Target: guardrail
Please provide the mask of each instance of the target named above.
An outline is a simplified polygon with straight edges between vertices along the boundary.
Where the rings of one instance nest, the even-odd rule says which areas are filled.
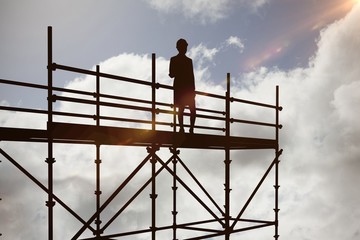
[[[152,74],[151,81],[120,76],[102,72],[99,65],[96,66],[96,71],[78,68],[54,63],[52,57],[52,30],[49,26],[48,31],[48,82],[47,86],[43,85],[3,79],[0,79],[0,84],[6,84],[29,88],[46,90],[48,94],[48,110],[43,110],[4,106],[0,106],[0,110],[23,112],[48,115],[48,124],[52,124],[54,116],[64,116],[73,118],[92,119],[97,126],[104,125],[100,120],[109,121],[143,124],[151,126],[151,130],[156,130],[156,126],[170,126],[175,132],[177,127],[176,118],[178,113],[172,102],[172,98],[167,102],[162,102],[157,100],[157,90],[162,89],[169,91],[174,91],[172,86],[167,85],[156,82],[156,59],[155,54],[152,54]],[[278,118],[278,111],[283,110],[279,105],[279,89],[277,85],[276,90],[276,104],[274,105],[252,101],[231,97],[230,92],[230,75],[228,72],[227,77],[227,86],[226,93],[222,95],[206,92],[196,91],[197,96],[224,101],[224,110],[196,107],[197,112],[196,119],[212,121],[219,121],[224,124],[215,124],[195,125],[194,129],[212,130],[225,133],[227,137],[230,136],[230,126],[235,123],[265,126],[280,129]],[[96,85],[95,91],[91,92],[83,90],[54,86],[53,79],[54,72],[59,70],[89,76],[94,76]],[[151,88],[151,99],[138,98],[104,93],[100,88],[100,84],[103,79],[109,79],[114,82],[121,81],[122,83],[133,84],[139,86],[147,86]],[[230,112],[232,105],[237,103],[249,105],[265,108],[275,109],[275,122],[270,122],[256,121],[244,119],[234,118]],[[86,113],[58,111],[54,110],[54,103],[61,102],[74,103],[96,107],[93,114]],[[102,108],[108,108],[132,111],[146,113],[147,119],[134,118],[123,116],[111,116],[101,113]],[[162,121],[157,119],[161,115],[172,115],[172,120]],[[184,113],[185,116],[190,114]],[[68,96],[72,94],[76,96]]]
[[[61,102],[75,103],[94,106],[97,110],[92,114],[87,114],[72,112],[52,111],[52,116],[63,116],[76,118],[93,119],[95,124],[100,125],[100,120],[108,120],[122,122],[138,123],[152,125],[155,131],[157,125],[167,126],[172,127],[175,131],[176,123],[176,116],[178,113],[171,102],[162,102],[156,101],[156,90],[162,88],[173,92],[173,87],[171,86],[158,83],[153,84],[148,81],[118,76],[105,73],[66,66],[54,63],[50,67],[52,71],[58,70],[69,71],[77,73],[95,76],[96,78],[97,92],[92,92],[61,87],[43,85],[16,81],[3,79],[0,79],[0,84],[12,85],[21,87],[45,90],[51,89],[52,94],[48,100],[52,103]],[[155,97],[151,100],[112,95],[100,92],[100,78],[105,78],[113,80],[126,82],[130,84],[138,84],[148,86],[154,89]],[[197,119],[203,119],[219,121],[223,122],[224,127],[215,127],[195,125],[195,129],[216,130],[214,131],[226,132],[227,110],[216,110],[196,107],[197,112],[202,112],[195,115]],[[196,91],[197,95],[209,98],[224,100],[226,106],[227,101],[229,105],[235,103],[239,103],[274,109],[279,112],[282,108],[278,106],[230,97],[220,95],[206,92]],[[108,116],[100,114],[101,107],[108,107],[116,109],[126,109],[134,111],[150,113],[152,119],[137,119]],[[271,127],[282,127],[275,123],[247,120],[235,118],[231,117],[229,112],[228,120],[231,124],[236,123],[266,126]],[[22,112],[40,114],[49,114],[49,110],[45,110],[6,106],[0,106],[0,110]],[[162,114],[173,115],[173,122],[156,121],[156,116]],[[75,94],[76,97],[64,96],[65,93]],[[89,96],[95,98],[92,100],[83,98]],[[114,103],[113,101],[122,101],[122,103]],[[190,115],[186,113],[183,115]]]

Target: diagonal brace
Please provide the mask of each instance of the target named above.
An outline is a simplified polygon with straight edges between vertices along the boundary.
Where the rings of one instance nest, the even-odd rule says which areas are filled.
[[[174,176],[179,183],[197,200],[214,218],[215,219],[223,226],[224,226],[224,224],[222,220],[204,203],[180,178],[166,165],[165,164],[156,154],[157,159],[166,169],[170,174]]]
[[[24,168],[11,157],[3,150],[0,147],[0,153],[7,159],[17,168],[22,172],[31,180],[43,190],[47,193],[49,193],[49,192],[48,188],[47,188]],[[55,195],[53,195],[53,198],[63,207],[77,219],[81,222],[81,223],[86,224],[85,220],[84,220],[76,213],[69,207],[60,199]],[[95,231],[95,229],[90,226],[87,227],[94,233]]]
[[[259,182],[252,193],[243,207],[235,219],[232,225],[231,224],[231,229],[234,229],[235,226],[240,219],[242,215],[250,203],[260,187],[275,164],[277,163],[279,157],[282,153],[283,150],[282,149],[276,153],[276,156],[268,168]]]
[[[105,230],[126,208],[130,205],[133,200],[135,200],[138,195],[151,183],[152,179],[150,178],[133,196],[129,199],[127,203],[125,203],[123,207],[106,223],[103,227],[101,231],[105,231]],[[158,169],[155,175],[156,177],[159,173],[163,172],[162,171],[165,167],[163,166],[159,169]],[[167,165],[171,162],[173,157],[172,157],[164,164]]]
[[[74,236],[72,239],[73,240],[77,239],[85,230],[85,229],[89,227],[90,225],[99,215],[112,201],[120,192],[140,170],[145,164],[152,156],[152,154],[149,154],[137,167],[121,184],[114,192],[103,204],[99,209],[99,210],[95,212],[92,216],[84,225]]]
[[[223,211],[211,196],[202,185],[197,179],[191,171],[179,157],[177,157],[180,163],[183,167],[188,173],[197,184],[200,188],[205,194],[214,205],[219,211],[222,215],[226,215],[225,214]]]

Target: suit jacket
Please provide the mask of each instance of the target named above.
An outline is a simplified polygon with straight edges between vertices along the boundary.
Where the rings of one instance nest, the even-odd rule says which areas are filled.
[[[184,55],[179,55],[179,54],[171,58],[170,62],[169,71],[169,76],[173,78],[174,78],[174,84],[173,84],[175,92],[180,91],[178,92],[191,91],[195,91],[195,83],[193,69],[193,64],[191,59]]]

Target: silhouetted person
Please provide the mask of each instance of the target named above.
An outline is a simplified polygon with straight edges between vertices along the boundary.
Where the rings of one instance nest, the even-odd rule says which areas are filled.
[[[171,58],[170,62],[169,71],[169,76],[175,80],[173,85],[174,89],[174,104],[179,110],[178,117],[180,128],[180,132],[184,132],[183,119],[183,115],[185,107],[189,105],[190,113],[190,133],[193,133],[196,115],[195,100],[195,82],[193,70],[193,64],[191,59],[186,56],[187,48],[188,44],[185,39],[179,39],[176,44],[176,47],[179,53],[175,56]]]

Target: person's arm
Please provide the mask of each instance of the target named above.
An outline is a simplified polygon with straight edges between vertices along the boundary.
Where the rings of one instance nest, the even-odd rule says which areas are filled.
[[[175,73],[174,68],[173,58],[170,59],[169,70],[169,76],[170,78],[174,78],[175,77]]]
[[[190,58],[191,64],[191,73],[192,81],[194,88],[195,91],[195,80],[193,68],[193,63],[191,59]]]

